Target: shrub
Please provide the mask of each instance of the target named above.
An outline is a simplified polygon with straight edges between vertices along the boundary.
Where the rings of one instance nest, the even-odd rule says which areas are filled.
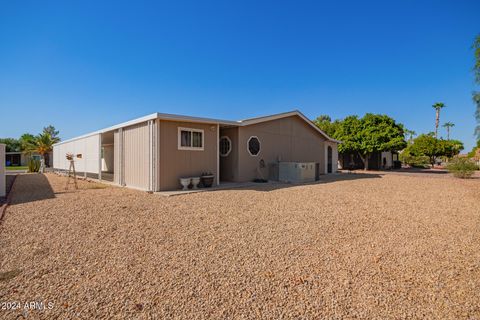
[[[461,178],[468,178],[472,176],[475,171],[478,167],[477,166],[474,162],[467,158],[455,158],[447,165],[447,169],[456,177]]]
[[[409,165],[413,167],[420,167],[422,168],[429,167],[430,161],[428,157],[426,156],[417,156],[410,154],[407,152],[404,152],[400,153],[399,158],[402,162]]]
[[[28,162],[28,171],[31,172],[39,172],[40,166],[40,160],[36,159],[30,159]]]

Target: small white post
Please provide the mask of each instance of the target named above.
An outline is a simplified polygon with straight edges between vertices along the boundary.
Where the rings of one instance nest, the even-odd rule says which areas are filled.
[[[98,176],[98,180],[102,180],[102,135],[100,132],[99,137],[99,162],[98,160],[99,165]]]
[[[0,197],[4,197],[6,194],[6,184],[5,169],[6,159],[5,148],[6,148],[5,144],[0,144]]]
[[[220,155],[219,151],[220,145],[220,124],[217,124],[217,138],[216,136],[217,142],[217,156],[216,154],[217,162],[217,166],[216,183],[218,185],[220,185]]]

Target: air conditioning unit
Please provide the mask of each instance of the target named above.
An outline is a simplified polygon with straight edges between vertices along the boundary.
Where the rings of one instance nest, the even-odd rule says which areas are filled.
[[[279,162],[279,181],[293,183],[300,183],[311,182],[315,181],[315,162]]]

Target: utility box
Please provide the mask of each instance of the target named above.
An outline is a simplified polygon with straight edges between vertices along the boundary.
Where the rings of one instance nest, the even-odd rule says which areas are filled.
[[[6,148],[5,144],[0,144],[0,197],[5,197],[6,195],[6,183],[5,170],[6,158],[6,154],[5,152]]]
[[[285,182],[296,183],[315,182],[315,162],[279,162],[279,181]]]

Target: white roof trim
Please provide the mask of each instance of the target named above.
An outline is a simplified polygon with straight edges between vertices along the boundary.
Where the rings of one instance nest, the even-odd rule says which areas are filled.
[[[275,120],[292,116],[298,116],[304,120],[306,122],[313,128],[325,137],[327,140],[338,143],[342,143],[338,140],[334,139],[330,137],[324,132],[319,128],[309,119],[299,111],[297,110],[296,110],[288,112],[282,113],[261,117],[249,119],[246,119],[239,122],[243,125],[249,125]]]
[[[162,113],[154,113],[149,115],[135,119],[112,126],[96,131],[56,143],[54,146],[84,138],[115,130],[151,120],[156,119],[171,121],[181,121],[197,123],[208,123],[217,124],[234,125],[238,127],[239,123],[235,121],[222,120],[207,118],[178,115]]]
[[[310,120],[298,110],[282,113],[262,117],[247,119],[239,121],[233,121],[199,117],[195,117],[162,113],[155,113],[142,117],[125,122],[99,130],[66,140],[60,142],[53,145],[55,146],[96,135],[144,122],[155,119],[159,119],[169,121],[180,121],[198,123],[207,123],[228,125],[237,126],[245,126],[263,122],[270,121],[283,118],[297,115],[309,124],[313,128],[324,136],[327,140],[338,143],[342,142],[329,137],[326,133],[321,130]]]

